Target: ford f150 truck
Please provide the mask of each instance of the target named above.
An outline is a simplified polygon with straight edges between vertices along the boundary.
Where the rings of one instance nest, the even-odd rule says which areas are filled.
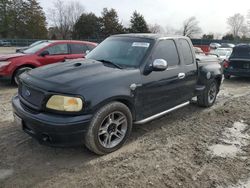
[[[80,59],[58,64],[49,65],[29,71],[21,75],[18,95],[14,96],[12,101],[15,120],[25,132],[37,139],[40,143],[55,146],[68,146],[80,144],[85,144],[91,151],[101,155],[112,152],[120,148],[129,137],[133,124],[142,124],[189,104],[190,100],[196,96],[198,105],[208,107],[213,105],[220,87],[222,76],[221,67],[217,62],[197,63],[192,44],[189,38],[183,37],[169,37],[152,34],[123,34],[109,37],[88,54],[85,59]]]

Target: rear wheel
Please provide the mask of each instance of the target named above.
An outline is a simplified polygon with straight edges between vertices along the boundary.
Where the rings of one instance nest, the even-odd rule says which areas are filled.
[[[201,95],[197,96],[197,102],[199,106],[205,107],[209,107],[213,105],[216,99],[218,91],[218,86],[216,81],[215,80],[211,80],[213,81],[210,81],[207,85],[205,89],[202,93]]]
[[[32,68],[30,67],[22,67],[18,69],[17,69],[14,74],[13,77],[12,81],[13,81],[14,84],[19,85],[19,77],[22,73],[32,70]]]
[[[101,155],[107,154],[112,152],[118,149],[122,146],[129,136],[131,132],[132,126],[132,116],[130,111],[127,106],[119,102],[111,102],[100,109],[96,113],[93,118],[91,122],[88,130],[85,136],[85,143],[86,147],[95,153]]]

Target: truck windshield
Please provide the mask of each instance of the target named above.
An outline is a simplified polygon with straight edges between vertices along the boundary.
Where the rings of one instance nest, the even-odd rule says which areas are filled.
[[[37,52],[50,44],[52,43],[49,42],[45,42],[41,43],[29,48],[28,49],[23,51],[23,53],[28,54],[35,54]]]
[[[149,49],[151,45],[153,40],[140,38],[126,37],[112,37],[107,39],[100,44],[92,51],[85,57],[88,59],[92,59],[97,60],[108,61],[120,66],[121,67],[138,67]]]
[[[250,46],[244,46],[240,47],[236,47],[234,48],[230,58],[250,58]]]

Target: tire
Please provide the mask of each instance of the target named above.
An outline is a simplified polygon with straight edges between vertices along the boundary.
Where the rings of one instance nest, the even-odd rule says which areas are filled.
[[[22,67],[18,69],[14,72],[14,74],[12,80],[12,81],[15,85],[19,85],[19,76],[23,73],[31,70],[33,68],[29,67]]]
[[[230,79],[231,76],[226,74],[224,74],[224,78],[226,79]]]
[[[132,128],[132,115],[128,107],[122,103],[118,102],[111,102],[98,110],[94,115],[92,119],[87,132],[86,133],[84,138],[86,147],[93,152],[99,155],[107,154],[113,152],[117,150],[125,143],[129,136],[131,132]]]
[[[211,81],[207,84],[205,89],[202,93],[202,94],[197,96],[197,103],[199,106],[206,107],[211,107],[214,103],[216,100],[217,95],[218,91],[218,86],[216,81],[214,80]]]

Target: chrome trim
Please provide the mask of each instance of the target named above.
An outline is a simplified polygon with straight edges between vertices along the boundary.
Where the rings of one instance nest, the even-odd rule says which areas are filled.
[[[189,104],[191,103],[189,102],[185,102],[185,103],[178,105],[172,108],[162,112],[154,115],[145,119],[135,122],[133,123],[136,124],[143,124],[153,120],[154,119],[158,118],[173,111],[188,105]]]

